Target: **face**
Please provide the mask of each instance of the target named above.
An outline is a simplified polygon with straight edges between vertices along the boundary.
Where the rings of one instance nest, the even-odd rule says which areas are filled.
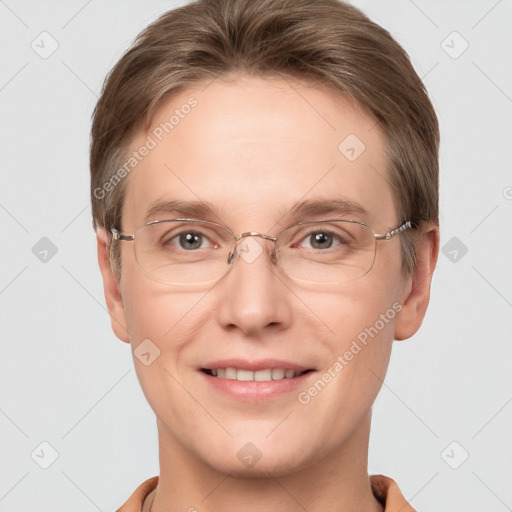
[[[315,285],[291,279],[268,257],[272,243],[252,238],[265,250],[254,259],[238,257],[229,272],[216,282],[200,286],[173,286],[149,279],[136,264],[133,242],[121,242],[121,269],[117,306],[109,305],[118,337],[131,343],[133,351],[148,338],[159,355],[147,366],[134,356],[134,363],[143,390],[158,419],[160,440],[215,470],[237,474],[271,473],[276,475],[307,467],[346,448],[368,416],[387,367],[393,338],[411,288],[411,278],[402,274],[399,236],[387,241],[379,241],[372,270],[359,279],[337,286]],[[222,223],[236,234],[253,231],[273,236],[286,226],[302,221],[345,217],[367,223],[378,233],[384,233],[400,224],[391,190],[383,135],[373,119],[336,91],[278,79],[240,77],[199,83],[168,99],[159,109],[148,132],[136,134],[131,147],[135,150],[148,142],[148,134],[156,143],[127,178],[122,224],[122,233],[131,234],[146,222],[187,216]],[[257,371],[264,380],[275,371],[271,382],[241,382],[208,374],[203,370],[227,367]],[[359,205],[361,211],[306,211],[295,208],[300,203],[329,203],[337,201]],[[164,208],[147,216],[154,205],[178,200],[185,209]],[[190,212],[185,205],[200,202],[209,205],[210,211]],[[278,379],[282,370],[308,371],[300,376]],[[173,128],[166,133],[161,127],[174,115]],[[183,108],[191,98],[196,98],[194,107]],[[245,461],[262,456],[253,467]],[[250,374],[239,372],[240,379]]]

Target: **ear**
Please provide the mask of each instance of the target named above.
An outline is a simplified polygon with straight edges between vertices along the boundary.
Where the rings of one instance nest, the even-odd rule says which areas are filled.
[[[421,234],[416,246],[417,252],[417,259],[416,266],[411,275],[407,279],[407,283],[402,302],[402,309],[396,318],[395,325],[395,340],[403,340],[408,338],[415,334],[421,325],[425,315],[429,301],[432,276],[436,266],[439,250],[439,230],[437,225],[430,223],[420,226]]]
[[[111,268],[109,259],[110,249],[110,236],[105,228],[101,228],[97,230],[97,249],[98,261],[103,280],[104,293],[107,307],[111,320],[111,326],[116,336],[122,341],[129,343],[129,339],[126,319],[122,297],[119,288],[119,284]]]

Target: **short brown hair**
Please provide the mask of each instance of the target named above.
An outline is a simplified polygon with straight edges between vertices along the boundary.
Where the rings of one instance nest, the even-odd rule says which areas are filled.
[[[165,97],[199,81],[235,72],[264,77],[269,76],[295,77],[306,81],[333,86],[371,114],[378,123],[386,138],[391,181],[400,221],[410,220],[417,224],[423,221],[438,223],[438,163],[439,129],[436,115],[422,82],[416,73],[406,53],[385,29],[374,23],[358,9],[339,0],[198,0],[164,14],[144,30],[107,76],[93,115],[90,155],[92,208],[94,227],[120,227],[126,180],[118,177],[134,134],[141,127],[149,129],[152,117]],[[408,231],[402,238],[402,268],[409,273],[415,266],[415,246]]]

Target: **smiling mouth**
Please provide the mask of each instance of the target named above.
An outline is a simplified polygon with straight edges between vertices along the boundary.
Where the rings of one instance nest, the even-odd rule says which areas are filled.
[[[242,381],[246,381],[267,382],[276,380],[291,379],[299,377],[314,370],[311,369],[302,371],[298,371],[282,368],[264,369],[255,371],[226,367],[228,368],[207,369],[202,367],[201,371],[211,376],[223,379],[228,379]]]

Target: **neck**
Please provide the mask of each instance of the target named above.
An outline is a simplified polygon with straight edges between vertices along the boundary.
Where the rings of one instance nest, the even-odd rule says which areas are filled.
[[[145,512],[150,501],[152,512],[167,512],[171,510],[180,510],[194,512],[212,512],[220,510],[224,512],[257,512],[266,511],[295,512],[300,509],[315,512],[330,510],[383,512],[383,508],[373,496],[367,472],[367,460],[371,413],[368,413],[346,442],[324,458],[277,476],[278,470],[258,477],[246,477],[234,476],[229,472],[221,472],[200,460],[178,442],[159,421],[158,427],[160,454],[160,476],[157,489],[143,507]]]

